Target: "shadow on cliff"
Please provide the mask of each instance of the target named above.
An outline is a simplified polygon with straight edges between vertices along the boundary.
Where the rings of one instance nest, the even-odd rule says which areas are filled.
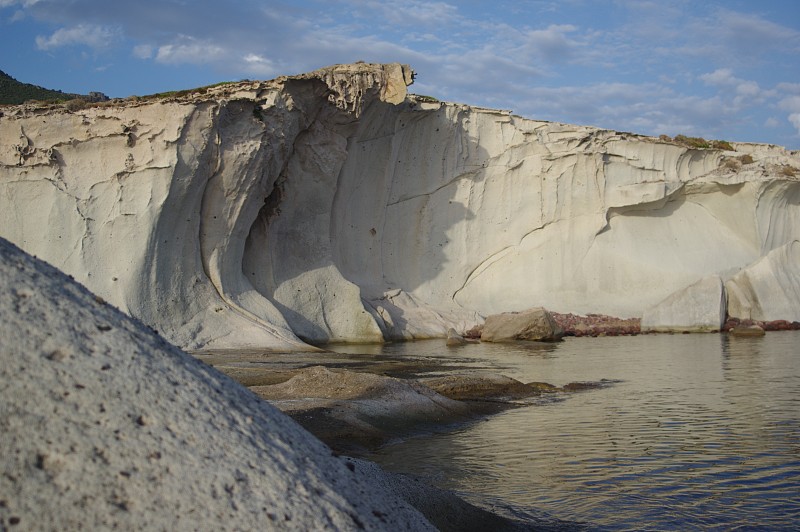
[[[475,193],[480,193],[491,158],[469,125],[469,110],[451,106],[422,110],[417,103],[408,101],[398,106],[375,102],[365,110],[356,133],[349,139],[347,158],[338,177],[338,184],[331,211],[331,238],[334,262],[345,277],[362,289],[362,295],[383,319],[388,329],[403,330],[432,328],[437,318],[434,312],[421,310],[423,306],[451,310],[460,308],[453,300],[453,296],[462,286],[469,272],[461,260],[471,245],[468,229],[452,232],[453,227],[476,216],[470,208]],[[402,301],[387,302],[397,298],[398,289],[412,297]],[[379,306],[390,313],[391,319],[387,321]]]
[[[292,330],[302,341],[311,345],[322,345],[325,343],[320,341],[321,338],[327,338],[328,332],[305,316],[293,309],[282,304],[273,298],[269,300],[281,313],[286,321],[289,323]]]
[[[469,245],[467,229],[453,233],[451,228],[476,216],[469,208],[474,190],[481,189],[490,157],[469,125],[468,109],[449,106],[424,110],[411,100],[397,106],[373,100],[357,121],[330,110],[318,114],[313,122],[294,139],[292,154],[275,180],[245,245],[243,270],[255,289],[272,303],[302,340],[316,345],[333,338],[375,342],[375,337],[350,337],[365,330],[359,312],[369,311],[386,339],[443,336],[459,308],[452,298],[469,274],[460,261]],[[353,292],[336,277],[358,287],[365,308],[353,308]],[[319,297],[305,297],[312,285]]]

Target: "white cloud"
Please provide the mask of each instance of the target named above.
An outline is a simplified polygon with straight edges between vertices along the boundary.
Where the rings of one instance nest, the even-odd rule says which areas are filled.
[[[135,57],[141,59],[149,59],[153,57],[154,51],[154,47],[149,44],[142,44],[134,47],[132,52]]]
[[[175,42],[168,44],[159,47],[155,56],[155,60],[160,63],[169,64],[204,64],[213,63],[222,60],[228,55],[223,47],[214,43],[200,40],[190,36],[183,35],[179,35]]]
[[[190,0],[141,0],[135,3],[117,3],[109,10],[106,0],[0,0],[0,5],[25,11],[26,19],[62,29],[38,39],[40,49],[52,51],[70,44],[100,47],[124,36],[129,56],[141,59],[136,68],[147,68],[149,64],[208,65],[209,76],[265,77],[303,72],[329,64],[356,61],[409,63],[420,73],[414,90],[449,100],[491,107],[510,108],[526,116],[652,133],[681,133],[724,138],[728,128],[759,141],[759,130],[771,115],[777,122],[767,136],[771,141],[791,130],[787,117],[799,113],[800,83],[794,64],[800,48],[800,25],[786,16],[770,16],[770,8],[737,4],[738,12],[723,0],[695,3],[688,0],[615,0],[602,7],[590,0],[496,0],[492,3],[445,0],[393,2],[389,0],[300,0],[293,2]],[[88,53],[86,62],[98,60]]]
[[[790,122],[797,130],[798,134],[800,134],[800,113],[793,113],[788,116],[789,123]]]
[[[87,46],[96,50],[107,48],[115,41],[120,38],[121,34],[118,28],[91,24],[81,24],[68,28],[62,28],[57,30],[48,37],[42,36],[37,36],[36,39],[37,48],[44,51],[48,51],[65,46],[78,45],[82,45]]]
[[[0,8],[12,7],[18,5],[24,8],[27,8],[33,6],[41,0],[0,0]]]
[[[704,82],[709,85],[733,85],[740,81],[733,75],[733,71],[729,68],[716,69],[714,72],[704,74],[698,77]]]
[[[743,13],[720,8],[718,12],[718,33],[726,43],[734,48],[737,52],[752,55],[764,53],[775,48],[784,48],[789,42],[797,45],[800,40],[800,32],[788,27],[765,19],[753,13]]]
[[[785,91],[784,94],[789,93],[779,101],[777,105],[779,109],[788,112],[787,119],[797,130],[800,135],[800,84],[794,84],[784,83],[779,85],[779,90]]]
[[[259,54],[251,53],[247,53],[242,59],[244,63],[243,70],[248,74],[261,77],[271,76],[276,74],[276,70],[274,64],[268,59]]]
[[[245,62],[253,64],[262,63],[267,61],[266,59],[256,54],[248,54],[243,58]]]
[[[384,2],[372,0],[364,2],[358,1],[349,2],[359,10],[365,7],[380,13],[381,18],[393,24],[404,26],[439,26],[451,22],[459,17],[457,7],[444,2],[431,2],[416,0],[401,2]],[[354,15],[358,16],[358,10]]]
[[[776,87],[777,90],[785,93],[796,94],[800,94],[800,83],[796,83],[780,82]]]
[[[730,100],[733,109],[740,110],[746,107],[763,104],[767,97],[774,95],[771,91],[763,91],[756,81],[742,79],[735,76],[731,68],[722,68],[710,73],[704,74],[698,77],[706,84],[712,86],[716,86],[725,90],[719,93],[720,98],[733,98]]]
[[[779,101],[778,105],[780,109],[785,110],[791,112],[800,113],[800,95],[791,95],[793,96],[788,96]]]
[[[761,93],[761,89],[758,83],[754,81],[742,81],[736,86],[735,90],[738,95],[744,97],[758,97]]]
[[[526,33],[525,38],[525,51],[533,55],[551,62],[559,60],[565,60],[579,44],[567,36],[570,33],[575,32],[578,28],[572,25],[551,25],[543,30],[531,30]]]

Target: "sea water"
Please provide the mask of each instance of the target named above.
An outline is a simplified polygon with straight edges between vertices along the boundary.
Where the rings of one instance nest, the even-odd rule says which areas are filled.
[[[492,501],[524,516],[527,508],[545,512],[555,518],[586,523],[590,528],[614,530],[800,530],[800,332],[772,332],[761,338],[739,338],[725,334],[647,335],[632,337],[568,338],[558,344],[473,344],[454,349],[444,347],[440,341],[385,345],[372,355],[417,361],[443,374],[470,371],[492,371],[526,382],[537,381],[560,385],[576,381],[605,382],[602,387],[586,391],[543,396],[525,405],[448,431],[408,438],[385,446],[367,456],[389,470],[422,476],[440,487],[452,489],[475,501]]]

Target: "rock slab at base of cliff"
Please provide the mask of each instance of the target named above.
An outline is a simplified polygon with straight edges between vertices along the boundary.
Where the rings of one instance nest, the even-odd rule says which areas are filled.
[[[641,322],[641,331],[646,332],[713,332],[720,331],[726,319],[727,304],[726,295],[722,279],[718,276],[709,276],[671,295],[664,300],[644,312]]]
[[[564,332],[556,322],[549,312],[542,308],[536,308],[514,313],[504,313],[487,317],[481,334],[481,341],[486,342],[542,341],[557,341],[563,337]]]
[[[183,353],[46,264],[36,261],[0,238],[0,447],[0,529],[121,530],[362,530],[434,530],[416,510],[382,486],[379,474],[364,472],[340,458],[286,416],[222,374]]]

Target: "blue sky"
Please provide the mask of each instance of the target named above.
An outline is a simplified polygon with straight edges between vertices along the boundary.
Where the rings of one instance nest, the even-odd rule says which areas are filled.
[[[22,81],[71,92],[102,91],[114,98],[195,87],[226,80],[265,79],[312,70],[330,64],[356,61],[409,63],[418,73],[412,92],[479,106],[507,109],[525,117],[587,125],[653,135],[678,133],[716,139],[776,143],[795,149],[800,148],[800,0],[707,1],[689,0],[575,0],[459,1],[309,0],[287,1],[239,0],[0,0],[0,69]]]

